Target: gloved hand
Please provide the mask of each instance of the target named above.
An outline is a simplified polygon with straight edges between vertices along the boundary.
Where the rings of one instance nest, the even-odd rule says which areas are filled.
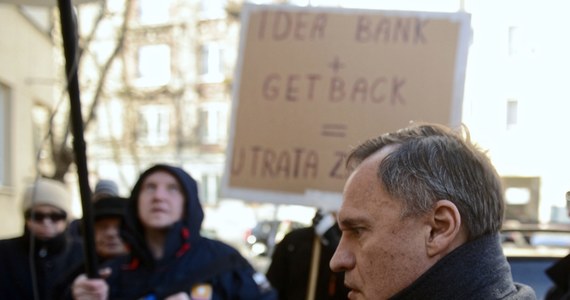
[[[324,246],[336,248],[340,240],[341,232],[336,223],[336,219],[331,212],[325,212],[318,210],[313,219],[313,227],[316,233],[320,238]]]

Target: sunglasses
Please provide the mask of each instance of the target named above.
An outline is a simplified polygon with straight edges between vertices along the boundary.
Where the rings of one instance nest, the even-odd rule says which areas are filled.
[[[33,213],[30,211],[28,211],[25,216],[27,220],[32,220],[39,223],[45,221],[43,220],[47,218],[54,222],[62,221],[66,219],[67,215],[65,212],[61,212],[47,213],[37,212]]]

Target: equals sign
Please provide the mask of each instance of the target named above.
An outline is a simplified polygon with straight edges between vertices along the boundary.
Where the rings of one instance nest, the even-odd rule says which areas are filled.
[[[321,135],[323,136],[330,137],[345,137],[346,135],[347,125],[343,124],[324,124],[322,127],[321,131]]]

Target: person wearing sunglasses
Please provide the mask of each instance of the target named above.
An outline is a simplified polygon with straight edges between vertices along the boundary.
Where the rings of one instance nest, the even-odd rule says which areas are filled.
[[[83,252],[81,242],[68,236],[67,232],[68,220],[68,213],[70,209],[71,197],[64,184],[58,181],[41,178],[26,188],[22,202],[22,209],[25,221],[24,231],[23,235],[15,238],[0,240],[0,299],[35,299],[40,300],[51,299],[51,292],[54,284],[67,272],[69,267],[75,265],[83,259]]]

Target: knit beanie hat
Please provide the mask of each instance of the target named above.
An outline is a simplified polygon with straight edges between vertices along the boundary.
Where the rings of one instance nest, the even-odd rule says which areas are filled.
[[[22,210],[24,213],[34,205],[38,205],[41,204],[54,206],[68,213],[70,212],[71,202],[71,197],[65,185],[61,182],[45,178],[41,178],[36,181],[25,190],[22,202]]]
[[[116,196],[119,194],[117,185],[114,181],[105,179],[102,179],[97,182],[93,194],[95,195],[104,194],[110,196]]]

